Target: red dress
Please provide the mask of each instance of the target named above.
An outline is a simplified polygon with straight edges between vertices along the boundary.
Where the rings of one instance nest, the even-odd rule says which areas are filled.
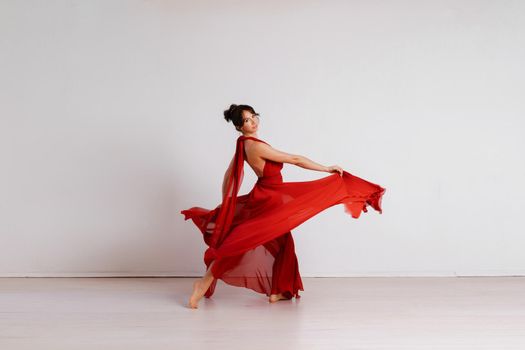
[[[281,174],[283,163],[266,160],[263,172],[250,192],[244,195],[237,196],[243,177],[243,169],[246,156],[244,149],[244,139],[250,139],[260,142],[266,142],[256,138],[240,135],[237,140],[234,161],[222,203],[212,210],[196,207],[181,211],[186,220],[191,219],[201,232],[208,247],[204,255],[204,262],[207,268],[215,261],[211,271],[215,278],[204,296],[208,298],[213,294],[218,278],[231,285],[245,287],[266,295],[282,293],[286,298],[300,297],[298,290],[304,291],[296,257],[291,230],[323,210],[337,204],[343,204],[346,212],[356,219],[370,206],[382,214],[381,199],[386,189],[344,171],[342,176],[336,172],[318,180],[295,182],[283,182]]]

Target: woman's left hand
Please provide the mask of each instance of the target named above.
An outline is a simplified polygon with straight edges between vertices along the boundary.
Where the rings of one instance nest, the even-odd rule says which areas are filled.
[[[327,172],[332,173],[338,172],[341,175],[339,176],[343,176],[343,170],[340,166],[336,165],[332,165],[334,166],[329,166]]]

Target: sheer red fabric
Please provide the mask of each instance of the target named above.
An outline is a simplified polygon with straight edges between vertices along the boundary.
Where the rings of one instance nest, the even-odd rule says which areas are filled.
[[[266,295],[282,293],[287,298],[300,297],[299,290],[304,290],[298,266],[291,230],[320,212],[337,204],[343,204],[346,212],[356,219],[370,206],[382,214],[381,199],[387,189],[344,171],[342,177],[337,172],[317,180],[296,182],[283,182],[281,171],[283,163],[266,160],[263,173],[249,193],[238,196],[244,173],[243,169],[246,156],[244,149],[244,140],[251,139],[260,142],[266,142],[254,137],[242,136],[238,136],[232,170],[228,179],[225,194],[221,204],[212,210],[199,207],[194,207],[181,211],[186,220],[191,219],[203,235],[204,240],[208,247],[204,254],[204,262],[207,268],[215,261],[210,270],[215,278],[205,294],[208,299],[213,295],[218,278],[230,285],[244,287]]]

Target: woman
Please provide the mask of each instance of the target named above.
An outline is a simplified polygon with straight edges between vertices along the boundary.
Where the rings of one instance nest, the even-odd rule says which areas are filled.
[[[222,203],[212,210],[196,207],[181,211],[186,220],[191,218],[201,232],[208,247],[204,255],[204,260],[207,270],[204,276],[193,283],[193,292],[189,299],[189,308],[197,308],[199,300],[204,296],[209,298],[213,294],[218,278],[233,286],[241,286],[266,295],[271,303],[300,297],[299,290],[304,290],[298,267],[291,230],[323,210],[337,204],[344,204],[345,211],[357,219],[362,211],[367,212],[367,206],[371,206],[381,214],[381,198],[385,191],[382,187],[350,174],[337,165],[323,166],[303,156],[281,152],[258,138],[259,115],[250,105],[232,105],[223,113],[227,122],[232,121],[236,129],[242,133],[237,140],[235,153],[225,174],[222,187],[223,195]],[[297,182],[283,182],[281,174],[283,162],[311,170],[333,173],[318,180]],[[248,163],[258,177],[256,184],[248,194],[237,196],[243,177],[244,160]]]

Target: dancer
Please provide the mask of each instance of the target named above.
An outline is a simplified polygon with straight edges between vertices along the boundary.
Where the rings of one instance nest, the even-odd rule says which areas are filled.
[[[181,211],[186,220],[191,219],[201,232],[208,247],[204,254],[204,262],[207,268],[205,275],[193,283],[193,291],[188,301],[189,308],[198,308],[198,302],[203,296],[212,297],[218,278],[230,285],[244,287],[266,295],[270,303],[300,297],[299,290],[304,291],[300,274],[291,230],[320,212],[337,204],[343,204],[346,212],[356,219],[370,206],[381,214],[381,199],[386,189],[351,174],[337,165],[323,166],[301,155],[291,154],[280,151],[258,137],[257,133],[260,123],[260,117],[251,106],[233,104],[223,113],[227,122],[232,121],[236,129],[243,134],[237,138],[235,153],[224,176],[222,190],[222,203],[213,209],[194,207]],[[280,173],[284,162],[311,170],[332,173],[320,179],[297,182],[284,182]],[[237,196],[243,178],[245,160],[259,178],[249,193]]]

